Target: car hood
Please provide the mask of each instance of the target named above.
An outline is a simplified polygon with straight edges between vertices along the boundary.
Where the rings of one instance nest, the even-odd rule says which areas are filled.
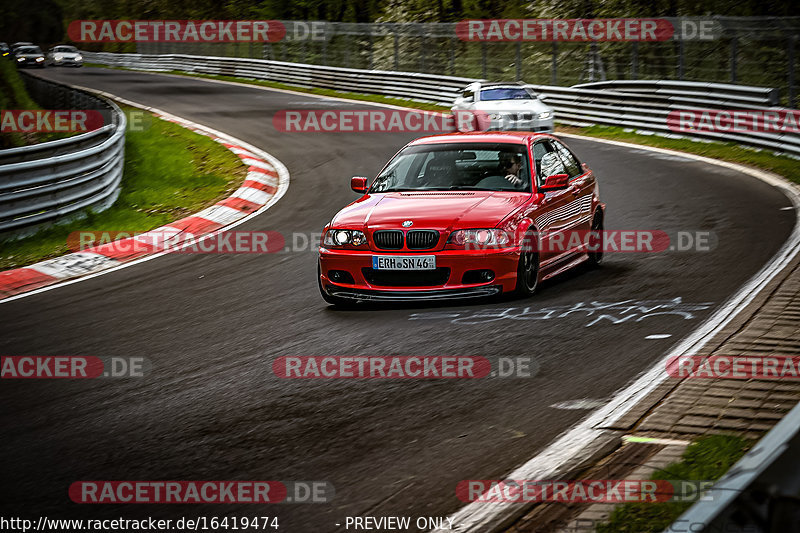
[[[480,101],[475,104],[475,109],[490,112],[494,111],[517,112],[534,112],[538,113],[552,110],[540,100],[535,100],[504,100]]]
[[[334,218],[330,225],[351,228],[365,228],[370,231],[381,229],[403,229],[402,222],[411,220],[414,224],[408,229],[436,229],[440,231],[451,231],[455,229],[494,227],[529,199],[531,193],[483,191],[410,191],[405,192],[382,193],[369,195],[340,211]]]
[[[55,52],[54,51],[53,56],[61,56],[64,58],[70,59],[74,59],[80,55],[80,53],[74,52]]]
[[[27,59],[32,59],[40,57],[44,57],[44,55],[39,53],[20,53],[16,54],[16,57],[19,57]]]

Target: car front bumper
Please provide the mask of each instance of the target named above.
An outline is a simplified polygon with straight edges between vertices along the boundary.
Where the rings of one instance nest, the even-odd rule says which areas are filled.
[[[516,285],[519,249],[509,248],[490,250],[473,250],[403,251],[344,250],[340,249],[320,248],[319,262],[320,268],[320,285],[326,293],[332,296],[356,300],[405,301],[483,297],[513,291]],[[385,270],[377,271],[372,269],[372,255],[397,255],[401,256],[418,255],[435,255],[437,271],[407,271]],[[347,272],[353,279],[344,281],[331,279],[332,271]],[[477,281],[475,271],[492,271],[493,277],[484,281]],[[426,276],[428,280],[419,280]]]

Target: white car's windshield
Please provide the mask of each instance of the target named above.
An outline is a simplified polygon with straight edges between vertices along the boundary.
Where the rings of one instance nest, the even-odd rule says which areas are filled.
[[[76,53],[77,51],[78,50],[74,47],[70,46],[59,46],[55,48],[54,47],[54,52],[65,53]]]
[[[423,190],[480,190],[530,192],[530,173],[527,149],[524,145],[505,143],[454,143],[444,144],[411,146],[400,152],[385,168],[373,184],[371,192],[375,193],[382,192]]]
[[[480,94],[480,98],[482,101],[505,100],[533,99],[533,97],[525,88],[490,88],[481,90]]]

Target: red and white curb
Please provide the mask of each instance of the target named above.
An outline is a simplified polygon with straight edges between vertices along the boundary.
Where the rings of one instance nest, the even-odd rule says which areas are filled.
[[[172,122],[221,143],[239,157],[244,165],[248,165],[248,173],[242,185],[229,197],[195,214],[136,236],[69,254],[21,268],[0,272],[0,302],[10,300],[23,294],[71,282],[157,257],[234,227],[269,208],[286,193],[289,183],[289,173],[285,166],[270,154],[231,136],[171,114],[92,89],[78,87],[132,106],[145,109],[162,119]],[[147,244],[159,241],[159,245]]]

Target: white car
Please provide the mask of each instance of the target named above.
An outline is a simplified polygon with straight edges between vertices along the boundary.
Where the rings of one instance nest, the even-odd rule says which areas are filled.
[[[492,130],[518,130],[536,132],[553,132],[554,124],[554,111],[543,102],[544,96],[537,94],[522,83],[488,83],[474,82],[466,87],[456,99],[451,109],[454,113],[466,111],[479,112],[479,122],[483,112],[490,121],[485,127]]]
[[[59,45],[49,49],[47,56],[48,64],[55,66],[74,66],[79,67],[83,65],[83,58],[79,51],[74,46],[64,45]]]

